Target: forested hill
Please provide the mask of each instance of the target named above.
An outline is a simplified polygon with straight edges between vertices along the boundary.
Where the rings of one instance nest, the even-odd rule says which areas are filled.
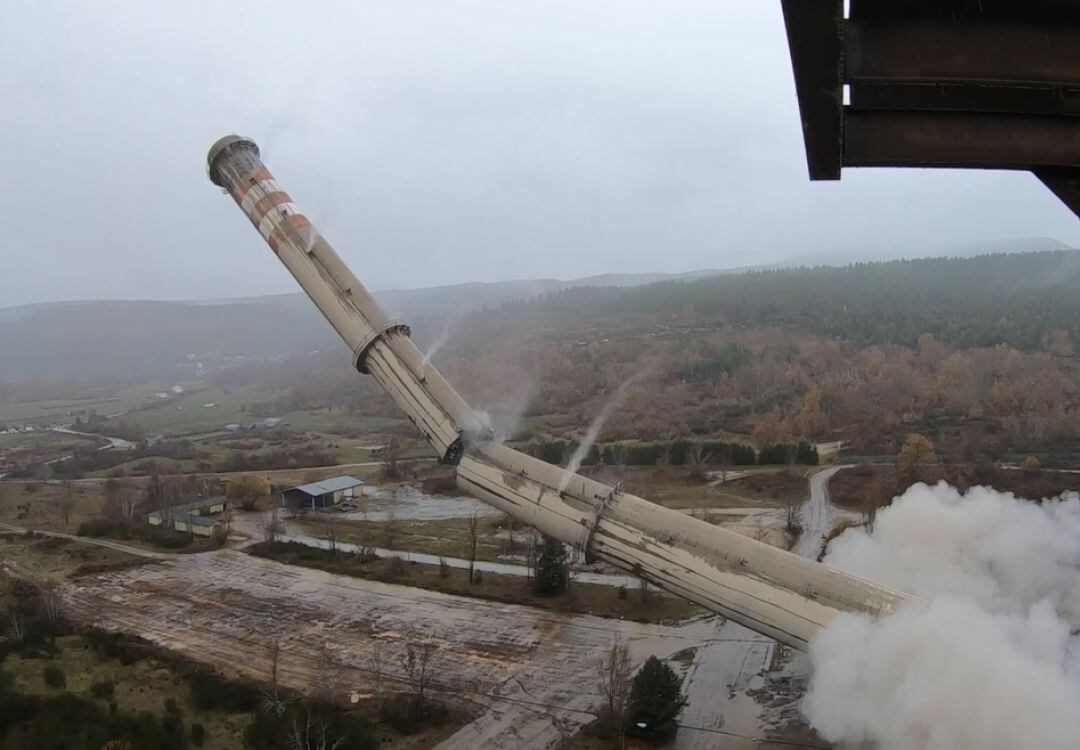
[[[1080,341],[1080,250],[1036,253],[991,255],[964,259],[932,259],[855,264],[846,267],[759,271],[687,282],[661,283],[635,289],[576,288],[548,295],[536,302],[508,304],[503,313],[559,319],[590,317],[691,315],[742,328],[776,324],[865,344],[890,343],[912,345],[925,332],[957,347],[986,346],[1002,343],[1029,350],[1046,345],[1047,339],[1068,331],[1073,342]]]

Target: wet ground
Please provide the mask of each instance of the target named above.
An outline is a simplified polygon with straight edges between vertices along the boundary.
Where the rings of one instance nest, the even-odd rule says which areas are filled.
[[[403,485],[393,488],[365,486],[360,510],[341,513],[340,518],[347,521],[368,521],[383,522],[391,520],[406,520],[429,521],[468,518],[475,514],[479,517],[497,517],[503,515],[501,511],[477,499],[465,496],[429,495],[414,487]]]
[[[478,716],[440,747],[545,748],[578,730],[602,702],[597,689],[597,661],[615,638],[629,645],[635,666],[651,654],[666,658],[686,649],[695,649],[686,685],[689,702],[675,747],[754,747],[753,741],[731,735],[762,738],[759,716],[770,692],[752,698],[761,687],[760,671],[770,658],[774,643],[717,617],[701,618],[680,626],[651,625],[550,612],[335,575],[254,558],[232,549],[153,562],[140,568],[79,579],[65,590],[69,615],[102,628],[136,634],[211,665],[230,675],[265,681],[269,673],[271,644],[280,642],[279,679],[284,685],[308,692],[330,692],[341,701],[403,687],[402,660],[407,642],[434,647],[435,689],[448,700],[470,703]]]

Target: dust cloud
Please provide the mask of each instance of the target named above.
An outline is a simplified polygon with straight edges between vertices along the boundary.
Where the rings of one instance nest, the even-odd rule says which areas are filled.
[[[866,742],[883,750],[941,750],[972,747],[995,750],[1023,747],[1080,748],[1080,667],[1074,654],[1080,646],[1070,624],[1080,621],[1080,501],[1076,494],[1035,504],[988,488],[974,488],[963,494],[943,483],[936,486],[914,485],[878,515],[873,534],[853,529],[834,541],[825,563],[922,597],[923,601],[876,622],[861,616],[843,615],[811,644],[812,677],[802,709],[825,739],[855,745]]]

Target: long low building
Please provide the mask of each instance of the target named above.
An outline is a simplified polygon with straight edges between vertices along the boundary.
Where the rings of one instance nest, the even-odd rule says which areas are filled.
[[[148,515],[148,523],[153,526],[167,526],[176,531],[207,537],[213,536],[218,528],[223,528],[222,520],[219,515],[230,508],[230,501],[222,497],[215,497],[178,505],[162,510],[151,511]]]
[[[281,507],[292,510],[309,509],[316,509],[335,505],[349,499],[361,497],[363,481],[348,475],[330,478],[284,490],[281,494]]]

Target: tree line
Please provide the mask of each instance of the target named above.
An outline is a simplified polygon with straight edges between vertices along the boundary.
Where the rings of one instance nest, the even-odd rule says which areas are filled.
[[[715,440],[700,440],[677,439],[664,441],[599,443],[592,445],[581,465],[642,466],[666,465],[689,466],[714,464],[724,466],[786,465],[791,464],[818,465],[819,457],[816,445],[806,440],[787,443],[768,443],[757,449],[748,444]],[[564,439],[536,439],[517,446],[528,454],[554,465],[564,465],[579,446],[579,441]]]

